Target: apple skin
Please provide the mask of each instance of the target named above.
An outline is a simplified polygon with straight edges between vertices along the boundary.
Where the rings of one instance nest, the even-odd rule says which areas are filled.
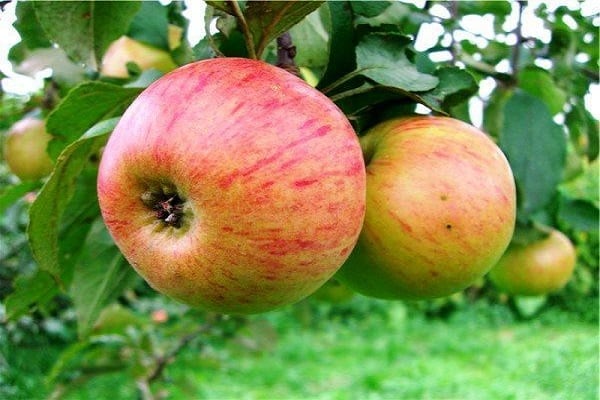
[[[31,117],[26,117],[16,123],[10,128],[5,137],[4,148],[4,158],[10,170],[22,180],[38,180],[48,175],[53,170],[53,163],[46,151],[47,144],[53,138],[46,130],[45,124],[44,120]]]
[[[122,36],[111,44],[105,53],[102,60],[100,73],[105,76],[119,78],[128,78],[129,74],[127,67],[127,62],[132,62],[136,64],[143,70],[154,68],[164,73],[171,71],[177,67],[169,53],[161,49],[150,46],[142,43],[126,36]],[[175,39],[170,39],[171,43]]]
[[[516,215],[516,193],[512,172],[504,155],[494,142],[481,131],[461,121],[445,117],[418,116],[391,120],[373,127],[360,139],[367,165],[367,207],[364,225],[357,245],[349,259],[335,277],[354,290],[368,296],[387,299],[426,299],[446,296],[465,288],[487,273],[503,254],[512,237]]]
[[[314,292],[336,272],[350,254],[360,232],[365,210],[365,167],[358,138],[345,116],[329,99],[292,74],[260,61],[236,58],[219,58],[189,64],[166,75],[149,86],[128,108],[108,141],[100,163],[97,187],[102,216],[115,242],[131,265],[158,291],[189,305],[226,313],[253,313],[266,311],[301,300]],[[175,193],[183,200],[180,227],[172,226],[154,210],[149,198],[160,197],[164,200]]]
[[[576,262],[576,254],[575,249],[568,237],[558,230],[552,230],[548,236],[538,241],[525,245],[511,245],[493,269],[489,272],[488,276],[494,285],[501,290],[511,295],[532,296],[545,295],[559,290],[565,286],[572,276]]]

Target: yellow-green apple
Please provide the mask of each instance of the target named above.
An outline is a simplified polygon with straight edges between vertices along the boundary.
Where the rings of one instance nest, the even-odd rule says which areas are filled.
[[[46,151],[47,144],[53,138],[46,130],[45,124],[44,120],[32,117],[26,117],[12,125],[5,136],[4,149],[4,158],[10,170],[22,180],[37,180],[43,178],[51,172],[53,167],[53,163]]]
[[[138,65],[141,70],[145,70],[153,68],[165,73],[171,71],[177,67],[170,55],[167,51],[142,43],[126,36],[122,36],[111,44],[103,56],[101,66],[100,73],[105,76],[119,78],[128,78],[129,74],[127,67],[127,63],[132,62]]]
[[[335,279],[331,279],[318,289],[310,298],[323,302],[333,304],[338,304],[346,302],[350,300],[355,296],[355,292]]]
[[[183,36],[184,30],[183,28],[173,24],[168,24],[168,45],[170,50],[173,50],[177,48],[181,45]]]
[[[156,290],[190,305],[226,313],[250,313],[264,311],[295,302],[313,293],[335,273],[351,252],[361,228],[365,210],[365,167],[358,138],[342,112],[326,97],[300,79],[281,69],[259,61],[236,58],[219,58],[189,64],[162,77],[146,89],[125,112],[106,145],[99,168],[98,193],[102,216],[117,245],[130,263]]]
[[[461,121],[445,117],[417,116],[386,121],[370,129],[361,139],[367,170],[367,207],[364,225],[357,245],[349,259],[335,277],[360,293],[375,297],[393,299],[422,299],[446,296],[463,289],[488,272],[507,248],[513,234],[516,211],[516,197],[514,180],[510,167],[503,153],[491,139],[478,129]]]
[[[576,254],[575,249],[569,238],[559,231],[553,229],[545,238],[526,245],[512,244],[494,267],[488,274],[491,281],[501,290],[511,295],[534,296],[543,295],[560,290],[571,279],[576,263]]]

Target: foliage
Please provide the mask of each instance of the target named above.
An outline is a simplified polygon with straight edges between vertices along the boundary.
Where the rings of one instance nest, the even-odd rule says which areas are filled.
[[[587,3],[572,6],[541,4],[536,9],[517,1],[461,2],[427,2],[422,6],[397,1],[257,2],[208,1],[205,17],[207,35],[195,45],[185,40],[170,53],[178,64],[216,56],[255,57],[277,63],[276,37],[289,30],[296,49],[295,66],[342,109],[359,134],[379,121],[424,110],[478,123],[501,145],[515,173],[519,202],[515,241],[526,242],[542,236],[549,225],[565,231],[577,246],[578,260],[575,276],[565,289],[534,304],[496,292],[485,280],[452,297],[408,306],[437,316],[472,304],[474,300],[511,303],[522,316],[531,316],[544,307],[563,307],[597,322],[598,290],[598,124],[585,101],[592,85],[598,85],[598,17],[582,12]],[[54,68],[41,93],[21,98],[4,93],[0,100],[0,130],[31,112],[45,117],[53,138],[47,151],[57,161],[52,175],[41,182],[20,182],[0,163],[0,302],[9,319],[0,329],[17,333],[24,320],[42,328],[60,320],[60,330],[41,328],[51,337],[74,343],[58,357],[50,378],[62,384],[84,378],[88,366],[93,373],[118,366],[129,370],[142,394],[149,390],[148,372],[157,365],[157,355],[166,354],[187,332],[200,328],[182,316],[193,311],[176,311],[182,321],[157,330],[154,322],[127,314],[153,295],[146,293],[132,302],[131,295],[143,287],[110,239],[99,217],[95,188],[97,166],[103,145],[124,110],[160,73],[130,66],[131,79],[108,79],[98,74],[99,62],[111,41],[125,34],[152,46],[167,49],[168,23],[181,27],[186,34],[189,22],[182,3],[118,2],[17,2],[15,27],[21,37],[8,56],[17,71],[34,74],[27,61]],[[525,35],[522,16],[533,13],[543,24],[548,36]],[[133,331],[122,325],[114,332],[98,333],[102,319],[122,319],[124,315]],[[441,32],[426,48],[416,45],[427,28]],[[209,332],[219,338],[229,334],[222,322],[210,324]],[[467,20],[478,21],[486,31],[473,31]],[[233,332],[244,323],[233,321]]]

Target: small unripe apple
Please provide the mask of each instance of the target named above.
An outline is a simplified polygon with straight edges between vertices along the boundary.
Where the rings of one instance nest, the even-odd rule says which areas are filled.
[[[344,303],[350,300],[355,296],[355,292],[335,279],[333,279],[327,282],[312,295],[311,298],[325,303],[334,304],[339,304]]]
[[[446,296],[466,288],[490,270],[506,249],[512,237],[516,214],[516,194],[512,172],[505,156],[492,140],[473,126],[451,118],[422,116],[391,120],[373,127],[360,139],[367,165],[367,207],[364,225],[357,245],[349,259],[336,276],[339,280],[358,292],[373,297],[392,299],[422,299]]]
[[[279,68],[259,61],[236,58],[219,58],[188,64],[153,82],[129,107],[112,133],[103,153],[98,176],[98,197],[103,218],[115,242],[131,265],[158,291],[190,305],[218,312],[251,313],[265,311],[296,302],[313,293],[335,273],[351,252],[361,228],[365,209],[365,169],[358,138],[345,116],[329,99],[297,77]]]
[[[536,296],[548,294],[559,290],[565,286],[572,276],[576,262],[576,254],[575,249],[568,237],[558,230],[552,230],[548,236],[542,239],[526,245],[512,244],[494,268],[490,272],[488,276],[495,286],[509,294],[527,296]]]
[[[126,36],[122,36],[110,45],[103,57],[101,65],[100,73],[105,76],[119,78],[128,78],[129,74],[127,67],[127,63],[132,62],[138,65],[142,71],[153,68],[165,73],[171,71],[177,67],[170,55],[167,51],[147,45]]]
[[[170,50],[176,49],[177,48],[181,45],[183,34],[184,31],[182,27],[172,24],[168,24],[168,45]]]
[[[22,180],[38,180],[48,175],[53,170],[53,163],[46,151],[47,144],[53,138],[46,130],[45,124],[44,120],[32,117],[26,117],[13,125],[6,134],[4,145],[4,158],[10,170]]]

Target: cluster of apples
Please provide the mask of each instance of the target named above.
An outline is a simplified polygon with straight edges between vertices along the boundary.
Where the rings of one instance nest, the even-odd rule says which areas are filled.
[[[365,295],[389,299],[424,299],[444,296],[462,290],[490,271],[505,253],[514,233],[517,194],[511,169],[503,153],[487,135],[466,123],[447,117],[416,116],[391,120],[373,127],[359,138],[343,113],[327,97],[294,75],[264,62],[238,58],[219,58],[192,63],[174,70],[150,85],[128,108],[109,139],[99,167],[97,189],[102,216],[117,246],[137,272],[156,290],[189,305],[226,313],[257,313],[294,303],[312,294],[332,278]],[[496,275],[500,285],[521,272],[515,268]],[[513,265],[523,260],[515,257],[503,264]]]

